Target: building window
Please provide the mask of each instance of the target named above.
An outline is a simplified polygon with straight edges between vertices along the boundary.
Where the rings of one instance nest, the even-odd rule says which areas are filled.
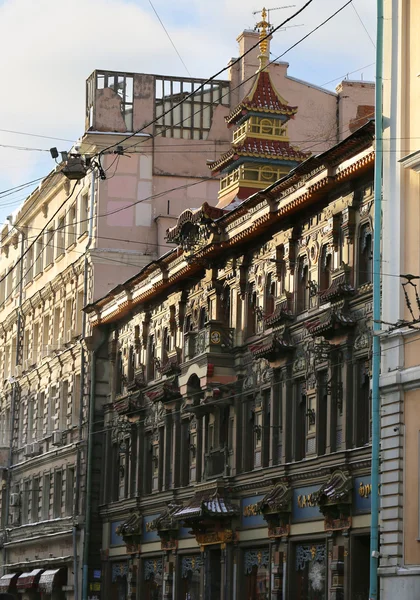
[[[373,259],[372,232],[369,224],[366,224],[361,227],[358,244],[358,285],[360,286],[372,282],[373,274]]]
[[[310,304],[309,281],[309,269],[308,264],[305,257],[301,257],[298,262],[297,277],[297,284],[296,288],[297,292],[297,313],[303,312],[309,309]]]
[[[269,552],[268,548],[257,548],[244,551],[245,592],[245,600],[254,600],[258,598],[264,599],[269,597]]]
[[[83,327],[83,321],[84,293],[82,289],[77,292],[76,305],[76,316],[75,331],[76,335],[80,335],[84,332],[82,331]]]
[[[256,291],[250,290],[247,295],[247,336],[250,337],[254,336],[256,333],[257,308],[257,296]]]
[[[43,319],[42,332],[42,340],[41,357],[46,357],[49,353],[49,343],[50,323],[50,319],[49,315],[45,315]]]
[[[61,347],[60,338],[60,313],[61,315],[60,307],[55,307],[54,312],[53,334],[53,345],[54,343],[56,349],[59,349]]]
[[[35,277],[43,271],[43,255],[44,249],[43,244],[43,240],[42,236],[36,241],[35,250]]]
[[[56,470],[54,476],[54,484],[53,507],[53,518],[57,518],[61,517],[62,505],[62,470]]]
[[[47,416],[48,416],[47,423],[47,436],[51,436],[55,428],[56,410],[57,390],[57,386],[51,386],[50,391],[50,396],[49,396]]]
[[[45,392],[40,392],[38,395],[37,418],[37,438],[42,440],[44,431],[44,421],[45,399]]]
[[[21,398],[19,409],[18,433],[18,440],[20,449],[24,444],[25,442],[24,427],[24,412],[25,406],[24,408],[23,398]]]
[[[69,390],[69,383],[66,379],[61,383],[60,398],[59,423],[59,427],[60,431],[65,431],[67,428],[67,413]]]
[[[325,454],[326,450],[327,418],[328,394],[328,370],[324,370],[318,372],[317,399],[316,424],[317,434],[317,456]]]
[[[356,446],[359,447],[369,443],[371,436],[371,400],[370,389],[369,362],[364,359],[357,361],[356,365],[357,371],[356,375],[357,379],[356,394]]]
[[[66,488],[65,511],[66,516],[72,516],[74,511],[74,500],[75,478],[75,468],[72,466],[67,468],[66,477]]]
[[[32,350],[32,364],[36,364],[38,362],[39,356],[39,343],[40,339],[39,330],[39,324],[40,323],[36,322],[33,325],[33,329]]]
[[[53,263],[54,257],[54,229],[50,228],[44,233],[45,239],[45,267]]]
[[[276,294],[276,284],[272,280],[272,275],[268,273],[265,287],[264,310],[265,316],[270,316],[274,311],[275,302]]]
[[[305,382],[302,380],[295,381],[294,390],[294,422],[295,420],[294,429],[294,459],[297,461],[305,458],[306,452],[307,418],[307,399]]]
[[[47,520],[49,518],[50,504],[51,479],[51,476],[49,473],[44,475],[43,479],[42,498],[42,516],[43,520]]]
[[[88,231],[89,207],[89,192],[87,191],[82,194],[80,198],[79,213],[79,235],[82,235]]]
[[[25,267],[25,285],[29,284],[32,281],[33,277],[33,271],[34,263],[33,265],[34,250],[34,246],[30,244],[27,249]]]
[[[31,508],[30,515],[32,524],[33,523],[37,522],[39,518],[40,502],[40,481],[39,477],[34,477],[32,481],[31,502]]]
[[[323,246],[321,254],[320,268],[319,291],[327,290],[331,285],[331,281],[332,259],[332,254],[327,245]]]
[[[64,215],[58,218],[57,227],[57,235],[56,242],[57,240],[56,253],[56,257],[63,255],[65,251],[65,217]]]
[[[27,443],[33,442],[35,435],[34,419],[35,409],[35,403],[34,398],[29,398],[28,403],[27,429]]]
[[[79,424],[80,414],[81,387],[81,374],[79,373],[74,375],[74,381],[72,399],[72,425],[75,426]]]
[[[147,380],[155,380],[155,361],[156,355],[155,340],[154,335],[150,335],[148,339],[147,356]]]
[[[30,480],[25,480],[23,484],[22,497],[21,501],[22,505],[21,512],[21,523],[26,525],[29,521],[29,503],[30,497],[29,499],[30,489]]]
[[[67,247],[71,246],[76,240],[76,202],[70,208],[68,212],[67,219]]]

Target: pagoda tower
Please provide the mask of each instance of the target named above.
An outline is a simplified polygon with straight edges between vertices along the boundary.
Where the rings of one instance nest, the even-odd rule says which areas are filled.
[[[226,118],[228,128],[234,127],[231,150],[209,165],[212,173],[221,175],[218,207],[223,208],[244,199],[275,182],[308,157],[309,153],[302,152],[291,146],[287,134],[287,123],[297,112],[297,107],[289,106],[286,100],[281,97],[274,87],[267,69],[269,62],[269,37],[272,27],[266,19],[268,13],[264,7],[261,14],[262,20],[255,26],[260,35],[259,68],[249,94],[241,102]]]

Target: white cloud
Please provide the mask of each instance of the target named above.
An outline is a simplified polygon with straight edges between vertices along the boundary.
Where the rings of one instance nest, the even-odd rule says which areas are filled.
[[[0,53],[3,58],[2,67],[3,92],[0,98],[0,128],[75,139],[82,133],[84,122],[85,80],[95,68],[127,71],[185,75],[184,69],[149,5],[145,0],[36,0],[0,0]],[[154,4],[192,75],[200,77],[211,75],[237,54],[236,38],[242,29],[252,26],[256,18],[251,14],[256,7],[255,0],[214,0],[208,3],[201,0],[178,0],[176,4],[163,0],[155,0]],[[336,18],[283,58],[290,63],[289,74],[320,84],[372,62],[374,58],[374,49],[350,5]],[[39,154],[0,149],[0,190],[46,173],[54,165],[46,154],[41,161]],[[293,23],[305,25],[275,34],[271,47],[274,55],[278,55],[339,7],[337,0],[315,0]],[[0,133],[0,143],[45,148],[55,145],[62,149],[69,145],[64,142]],[[357,0],[356,8],[373,37],[375,25],[374,3]],[[272,12],[272,21],[277,25],[296,8]],[[5,215],[0,206],[0,221]],[[374,72],[370,69],[365,78]]]

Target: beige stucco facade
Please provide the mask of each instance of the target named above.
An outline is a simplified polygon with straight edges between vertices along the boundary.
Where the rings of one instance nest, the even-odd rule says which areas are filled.
[[[420,23],[420,6],[418,2],[408,1],[385,0],[384,32],[385,36],[384,69],[384,159],[382,261],[382,318],[385,322],[381,339],[382,366],[381,371],[381,541],[380,553],[381,599],[417,597],[420,592],[419,495],[420,367],[420,337],[416,329],[405,326],[419,317],[414,287],[407,284],[406,289],[413,312],[411,315],[401,284],[408,281],[401,274],[420,275],[419,237],[420,213],[419,207],[420,161],[418,154],[420,134],[420,116],[418,110],[420,95],[420,63],[418,30]]]

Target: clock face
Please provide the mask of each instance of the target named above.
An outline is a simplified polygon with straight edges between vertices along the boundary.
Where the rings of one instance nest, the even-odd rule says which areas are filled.
[[[221,340],[221,336],[220,332],[216,331],[212,331],[211,334],[211,342],[214,344],[219,344]]]

